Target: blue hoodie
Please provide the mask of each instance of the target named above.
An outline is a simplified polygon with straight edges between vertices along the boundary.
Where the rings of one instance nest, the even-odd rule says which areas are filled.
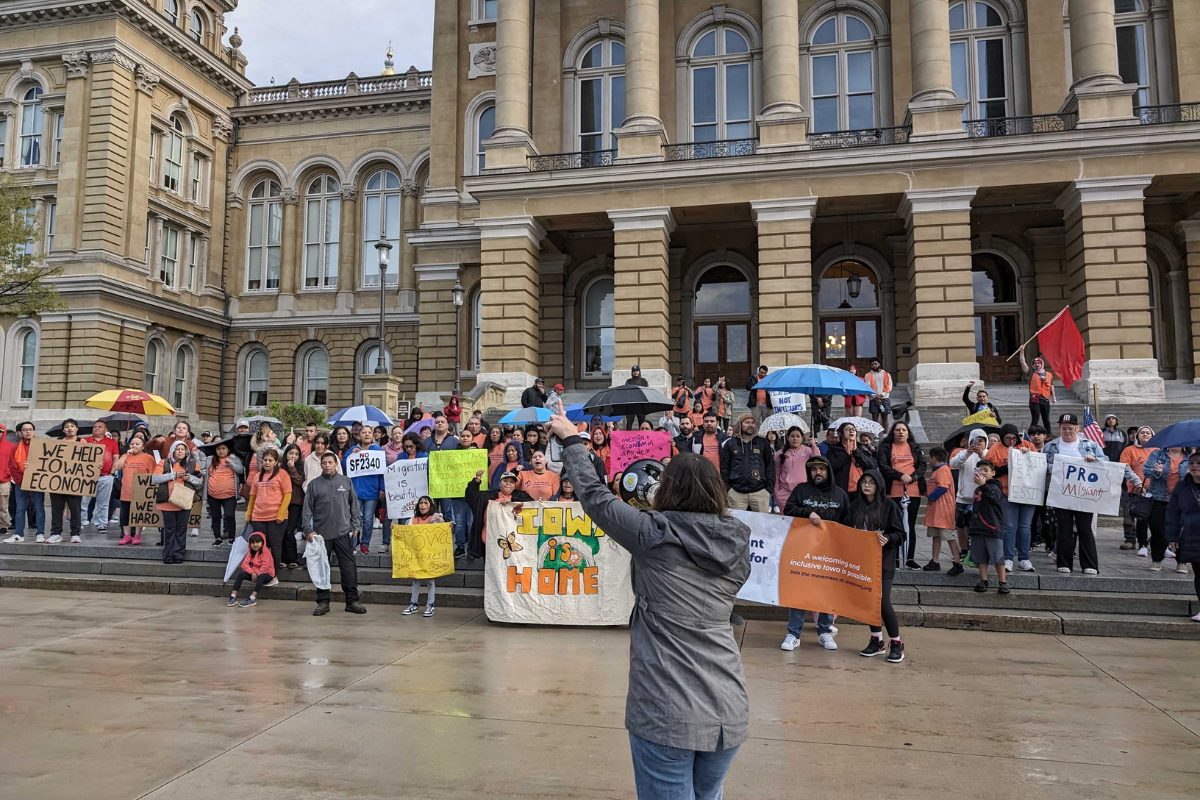
[[[351,480],[355,490],[356,497],[361,500],[376,500],[384,489],[384,479],[382,475],[357,477]],[[364,449],[359,445],[355,445],[347,451],[342,460],[343,475],[346,469],[346,462],[350,454]],[[365,449],[382,452],[383,448],[378,445],[373,444]]]

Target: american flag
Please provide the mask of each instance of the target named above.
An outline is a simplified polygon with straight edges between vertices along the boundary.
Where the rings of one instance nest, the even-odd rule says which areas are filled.
[[[1083,433],[1085,437],[1091,440],[1101,447],[1105,445],[1103,432],[1092,413],[1090,407],[1085,407],[1083,419]]]

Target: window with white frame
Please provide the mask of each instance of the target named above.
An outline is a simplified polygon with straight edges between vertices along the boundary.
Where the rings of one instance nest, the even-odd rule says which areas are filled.
[[[300,360],[300,378],[298,382],[301,388],[300,402],[311,406],[324,407],[327,403],[329,360],[328,353],[322,345],[312,345],[302,352]]]
[[[498,17],[498,8],[499,0],[473,0],[474,6],[473,20],[482,21],[495,21]]]
[[[58,165],[61,161],[61,151],[64,123],[64,113],[60,111],[53,114],[53,134],[51,156],[51,165]]]
[[[263,179],[253,186],[248,204],[247,283],[247,291],[270,291],[279,289],[282,227],[282,204],[280,183],[272,179]]]
[[[160,264],[159,277],[164,286],[171,288],[177,288],[179,273],[179,251],[181,236],[181,230],[171,225],[164,224],[162,228],[159,259]]]
[[[8,131],[7,120],[7,116],[0,113],[0,169],[6,165],[7,145],[7,135]]]
[[[367,180],[363,194],[363,254],[361,262],[363,266],[362,286],[367,287],[379,287],[379,254],[375,246],[382,235],[392,246],[389,266],[386,276],[386,285],[390,286],[399,284],[399,260],[401,233],[401,182],[399,177],[392,169],[384,168],[373,172]]]
[[[152,129],[149,142],[149,162],[150,166],[149,177],[152,184],[155,179],[157,163],[158,139],[158,134]]]
[[[198,9],[194,9],[189,13],[188,24],[188,36],[198,44],[202,44],[205,31],[205,24],[204,17]]]
[[[585,51],[577,65],[578,106],[578,149],[584,153],[615,150],[617,146],[614,131],[623,124],[625,117],[625,47],[623,42],[614,38],[607,38],[593,44]]]
[[[190,200],[199,205],[204,205],[204,187],[207,169],[207,159],[199,153],[192,153],[190,163]]]
[[[466,166],[473,170],[470,174],[482,174],[486,164],[483,144],[494,135],[496,124],[496,112],[494,102],[489,102],[478,109],[475,116],[474,124],[471,128],[473,163]]]
[[[35,208],[31,206],[25,206],[19,212],[23,226],[22,232],[29,231],[33,234],[28,238],[18,243],[16,249],[17,255],[23,257],[23,263],[27,263],[36,250],[34,246],[37,239],[37,226],[39,222]]]
[[[260,347],[255,347],[246,357],[244,363],[244,408],[266,408],[268,400],[269,374],[269,360],[267,352]]]
[[[482,291],[476,290],[472,303],[471,318],[471,370],[480,370],[481,361],[482,315]]]
[[[949,6],[949,23],[951,34],[951,63],[953,88],[959,99],[966,102],[963,112],[963,120],[1004,118],[1012,114],[1011,76],[1009,66],[1010,45],[1007,19],[999,6],[984,0],[966,0]]]
[[[690,50],[689,79],[691,137],[695,143],[749,138],[753,136],[752,110],[753,62],[749,42],[744,34],[732,25],[718,24],[699,36]]]
[[[179,8],[177,0],[164,0],[163,7],[163,15],[173,24],[177,25],[179,20]]]
[[[44,92],[40,86],[33,86],[24,93],[21,104],[20,150],[21,154],[20,166],[24,167],[39,166],[42,162],[42,142],[44,131],[44,118],[41,99]]]
[[[615,359],[614,280],[610,277],[601,277],[593,281],[584,292],[583,360],[583,370],[585,374],[608,373],[612,371]]]
[[[1147,30],[1149,19],[1143,0],[1115,0],[1114,5],[1116,28],[1118,71],[1124,83],[1136,84],[1138,88],[1135,97],[1135,106],[1139,107],[1152,105],[1151,60],[1149,50]]]
[[[333,175],[319,175],[308,182],[305,198],[304,249],[304,289],[336,289],[338,277],[341,185]]]
[[[878,123],[875,77],[875,35],[870,24],[857,14],[839,12],[829,16],[815,28],[810,38],[810,70],[812,109],[812,131],[816,133],[844,130],[862,130],[876,127]]]
[[[188,392],[192,370],[193,355],[189,346],[181,346],[176,353],[173,378],[173,388],[171,400],[172,405],[178,410],[188,407],[187,400],[189,396]]]
[[[45,226],[45,241],[44,254],[48,255],[53,251],[53,247],[56,228],[56,201],[51,201],[46,203],[45,210],[46,219]]]
[[[37,360],[38,354],[38,332],[32,328],[25,328],[20,335],[18,351],[19,355],[19,368],[20,382],[18,399],[22,401],[33,400],[36,383]]]
[[[162,343],[155,338],[147,342],[145,353],[143,391],[154,393],[158,390],[159,375],[163,365],[164,347]]]
[[[200,272],[203,245],[203,241],[199,234],[190,232],[187,243],[187,255],[185,266],[184,280],[181,288],[193,292],[197,291],[197,277]]]
[[[164,137],[163,150],[163,167],[162,186],[170,191],[178,193],[182,191],[181,187],[183,170],[184,138],[184,128],[180,115],[172,115],[169,129]]]

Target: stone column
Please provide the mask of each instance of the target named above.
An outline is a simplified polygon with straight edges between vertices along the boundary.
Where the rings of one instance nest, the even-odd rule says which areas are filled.
[[[554,253],[543,255],[539,260],[539,356],[539,374],[546,379],[548,388],[560,381],[566,384],[565,351],[565,328],[568,320],[574,321],[565,314],[565,269],[570,256]]]
[[[361,277],[357,273],[357,264],[362,248],[358,238],[357,187],[353,184],[342,184],[339,228],[338,295],[346,295],[349,299],[361,282]]]
[[[909,104],[908,113],[912,127],[912,140],[935,138],[961,138],[966,136],[962,123],[962,110],[966,101],[956,97],[952,87],[948,3],[944,0],[909,0],[913,95]]]
[[[1076,395],[1090,397],[1096,385],[1105,403],[1163,401],[1164,387],[1153,350],[1143,195],[1152,178],[1145,176],[1077,180],[1060,195],[1056,204],[1063,210],[1066,233],[1066,290],[1072,313],[1080,329],[1086,348],[1086,360],[1081,379],[1074,388]]]
[[[626,34],[625,38],[626,56],[625,80],[626,92],[626,118],[621,128],[616,131],[618,143],[618,159],[645,161],[663,160],[662,146],[667,140],[660,109],[660,46],[659,3],[655,0],[626,0]]]
[[[1064,112],[1079,114],[1077,126],[1081,128],[1128,124],[1133,117],[1133,96],[1137,87],[1125,84],[1119,77],[1113,1],[1109,0],[1069,0],[1068,9],[1070,24],[1071,60],[1073,83],[1063,108]]]
[[[760,141],[759,152],[790,148],[803,144],[806,138],[808,117],[801,107],[799,16],[797,0],[763,0],[763,111],[757,120]]]
[[[295,302],[293,298],[299,284],[298,277],[301,266],[298,254],[297,240],[302,234],[297,223],[298,215],[299,196],[296,188],[283,188],[281,193],[283,206],[282,227],[280,249],[280,279],[279,283],[280,311],[285,307],[291,308]]]
[[[670,207],[659,207],[609,211],[614,228],[614,294],[615,362],[612,374],[612,385],[624,384],[634,363],[640,365],[642,375],[654,389],[667,392],[671,384],[669,365],[669,261],[670,237],[676,226]]]
[[[969,381],[979,379],[979,369],[974,346],[974,324],[971,229],[971,204],[977,188],[967,187],[957,189],[908,191],[898,211],[906,220],[908,243],[907,255],[910,291],[907,296],[913,348],[910,390],[917,405],[958,405],[963,387]]]
[[[1066,278],[1063,264],[1066,260],[1066,243],[1064,228],[1056,227],[1029,228],[1025,235],[1032,245],[1033,266],[1035,279],[1035,306],[1034,331],[1045,324],[1066,305]],[[1036,340],[1031,346],[1036,352]]]
[[[64,104],[63,138],[58,173],[58,203],[55,240],[56,251],[67,252],[77,249],[82,205],[82,194],[80,190],[88,130],[87,90],[88,84],[89,59],[85,51],[73,51],[62,54],[67,80]],[[15,115],[9,118],[7,131],[14,131],[19,121]],[[143,237],[137,244],[144,243],[145,218],[145,205],[141,209],[143,217],[140,228]],[[131,240],[135,232],[131,230]],[[140,260],[140,254],[134,258]]]
[[[1171,10],[1176,68],[1176,85],[1178,102],[1185,103],[1200,102],[1200,48],[1193,46],[1181,46],[1180,43],[1200,41],[1200,14],[1194,13],[1194,8],[1187,8],[1182,2],[1171,3]]]
[[[540,247],[546,231],[532,217],[510,217],[478,220],[481,236],[481,363],[477,383],[490,381],[505,388],[505,403],[515,403],[523,390],[532,384],[538,372],[540,301],[538,268]]]
[[[90,205],[82,216],[76,248],[106,252],[123,259],[132,234],[135,238],[135,248],[143,243],[136,237],[140,230],[131,232],[127,218],[131,196],[131,169],[129,161],[136,141],[144,141],[150,129],[136,130],[139,106],[148,105],[149,98],[136,94],[134,75],[137,64],[117,50],[90,52],[91,68],[87,152],[104,153],[103,157],[86,158],[79,197],[104,198],[106,202]],[[148,166],[132,182],[132,192],[148,185]],[[136,104],[130,102],[130,97],[140,97],[140,102]]]
[[[531,12],[531,0],[506,0],[498,5],[496,76],[496,128],[492,138],[486,145],[486,169],[490,171],[526,171],[528,167],[527,157],[536,153],[529,130],[530,108]]]
[[[417,299],[415,269],[415,261],[416,249],[409,239],[417,230],[417,211],[419,187],[414,184],[405,183],[402,187],[401,215],[402,221],[402,239],[399,256],[399,313],[415,313]]]
[[[1172,333],[1173,350],[1176,379],[1191,379],[1192,355],[1190,332],[1191,328],[1188,283],[1188,274],[1185,268],[1171,270],[1167,274],[1168,290],[1167,294],[1171,305],[1171,318],[1174,322],[1174,329]]]
[[[1187,366],[1188,374],[1184,377],[1200,383],[1200,217],[1181,221],[1175,228],[1185,244],[1187,278],[1186,301],[1191,311],[1190,327],[1185,331],[1179,331],[1176,337],[1186,342],[1189,353],[1181,364]]]
[[[813,286],[811,256],[811,231],[817,199],[810,196],[777,200],[753,201],[751,205],[758,232],[758,361],[773,369],[789,365],[814,363],[814,343]]]
[[[452,301],[452,287],[461,270],[461,265],[457,263],[419,264],[415,269],[418,281],[420,295],[419,310],[418,361],[419,365],[414,390],[418,404],[442,403],[442,394],[453,385],[457,333],[455,310]]]

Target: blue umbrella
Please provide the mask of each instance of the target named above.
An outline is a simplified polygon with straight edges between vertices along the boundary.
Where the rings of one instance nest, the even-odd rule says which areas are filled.
[[[578,403],[565,406],[566,415],[569,420],[576,423],[583,422],[590,423],[593,415],[587,413],[584,409],[585,403]],[[601,416],[602,421],[608,423],[614,423],[620,421],[623,417],[615,416]]]
[[[365,426],[373,427],[377,425],[390,426],[394,424],[391,418],[382,410],[372,405],[359,405],[340,410],[326,421],[331,425],[349,425],[354,422],[358,422]]]
[[[824,365],[811,364],[805,365],[784,367],[769,374],[752,388],[815,395],[874,395],[874,390],[860,378],[845,370]]]
[[[1156,434],[1149,442],[1147,446],[1165,449],[1172,447],[1200,447],[1200,419],[1192,419],[1179,422],[1171,425]]]
[[[513,425],[542,424],[550,421],[552,414],[549,409],[536,407],[516,409],[503,416],[499,421],[500,424]]]

